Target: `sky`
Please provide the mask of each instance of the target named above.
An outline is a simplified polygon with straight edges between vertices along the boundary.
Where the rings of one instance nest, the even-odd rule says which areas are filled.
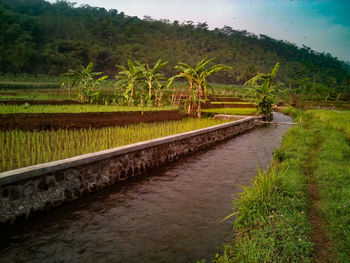
[[[221,28],[226,25],[238,30],[246,30],[255,34],[264,34],[276,39],[289,41],[300,46],[305,45],[311,47],[314,51],[329,53],[341,60],[350,61],[350,0],[67,0],[71,2],[76,2],[76,7],[85,4],[96,7],[103,7],[107,9],[115,9],[128,15],[142,18],[146,15],[156,19],[167,19],[171,21],[178,20],[180,23],[184,21],[207,22],[210,29]]]

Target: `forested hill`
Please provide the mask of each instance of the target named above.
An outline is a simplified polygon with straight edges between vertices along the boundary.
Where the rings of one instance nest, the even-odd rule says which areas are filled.
[[[194,63],[206,56],[216,58],[216,62],[230,65],[234,67],[233,72],[218,74],[214,80],[219,82],[242,83],[257,72],[270,72],[276,62],[280,62],[281,66],[278,76],[280,81],[288,82],[288,78],[292,79],[315,78],[316,81],[325,83],[329,82],[342,84],[349,74],[349,65],[336,59],[329,54],[318,53],[306,46],[299,48],[294,44],[284,41],[278,41],[265,35],[256,35],[243,31],[238,31],[228,27],[213,30],[209,30],[206,23],[200,23],[196,24],[190,21],[184,23],[164,21],[155,21],[148,17],[141,19],[134,17],[130,17],[119,11],[85,6],[75,8],[72,4],[62,1],[53,4],[40,0],[0,0],[0,72],[7,73],[59,74],[86,64],[92,60],[96,66],[95,70],[103,71],[113,77],[116,71],[116,64],[126,64],[127,59],[135,59],[141,62],[154,63],[159,57],[170,62],[165,71],[169,76],[175,73],[173,66],[179,61],[190,63]]]

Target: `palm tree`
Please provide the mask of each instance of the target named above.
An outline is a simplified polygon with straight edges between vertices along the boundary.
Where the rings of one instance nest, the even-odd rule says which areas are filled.
[[[207,101],[208,87],[210,86],[207,82],[207,77],[217,72],[225,70],[231,70],[232,67],[220,64],[214,65],[207,69],[207,65],[214,61],[216,58],[209,59],[205,58],[199,61],[195,67],[193,67],[185,63],[180,62],[174,67],[182,71],[177,75],[173,77],[182,77],[186,78],[188,82],[187,99],[187,113],[188,115],[197,113],[198,118],[201,118],[201,103]]]
[[[272,109],[272,105],[274,97],[274,89],[273,80],[275,77],[277,73],[279,67],[279,63],[276,63],[271,73],[270,74],[266,74],[260,73],[246,82],[243,86],[248,86],[252,87],[256,97],[256,101],[258,105],[258,109],[259,113],[267,114],[271,113]]]
[[[115,66],[122,70],[116,75],[116,79],[119,79],[115,84],[116,87],[121,87],[125,89],[123,95],[125,99],[129,106],[134,104],[135,100],[135,97],[136,89],[141,80],[142,73],[142,69],[141,67],[136,65],[130,60],[128,60],[128,70],[126,67],[117,65]],[[140,63],[135,63],[138,64]]]
[[[169,63],[167,61],[162,63],[162,59],[158,59],[158,60],[153,67],[154,68],[150,68],[148,64],[144,65],[137,63],[140,68],[142,72],[143,77],[147,86],[148,91],[145,100],[147,103],[151,103],[152,99],[153,94],[155,98],[155,104],[158,99],[159,95],[157,94],[159,93],[163,86],[159,81],[164,79],[164,75],[161,73],[159,73],[160,69]]]
[[[94,99],[98,94],[98,90],[97,89],[99,84],[101,84],[104,80],[108,78],[108,76],[103,76],[97,79],[95,78],[103,73],[101,72],[92,72],[93,65],[92,61],[85,67],[81,65],[80,71],[75,71],[71,70],[67,73],[62,74],[63,76],[68,77],[69,82],[71,83],[72,87],[78,87],[78,99],[84,102],[92,103]]]

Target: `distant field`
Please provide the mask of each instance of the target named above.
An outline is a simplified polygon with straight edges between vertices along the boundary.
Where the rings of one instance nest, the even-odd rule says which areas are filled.
[[[171,107],[139,107],[135,106],[133,107],[125,106],[103,105],[0,105],[0,114],[4,114],[27,113],[71,113],[94,112],[109,112],[132,111],[151,111],[170,110],[174,110],[177,108]]]
[[[210,104],[235,104],[248,105],[253,103],[251,102],[233,102],[227,101],[229,102],[210,102]]]
[[[55,89],[60,88],[60,83],[39,82],[0,82],[0,89],[13,89],[11,90],[20,89],[29,89],[33,90],[38,89]]]
[[[346,111],[328,110],[311,110],[308,112],[311,112],[323,122],[324,122],[328,125],[341,132],[344,133],[345,136],[349,138],[350,136],[350,111]]]
[[[202,110],[202,113],[206,113],[211,115],[218,114],[237,115],[252,115],[256,114],[257,110],[256,108],[219,108],[215,109],[206,109]]]

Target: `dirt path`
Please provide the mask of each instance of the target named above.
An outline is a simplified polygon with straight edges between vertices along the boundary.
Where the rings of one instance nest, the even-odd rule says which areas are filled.
[[[314,244],[313,258],[313,262],[334,262],[334,253],[332,241],[328,237],[326,233],[324,220],[322,214],[320,210],[321,201],[319,195],[319,188],[315,177],[314,170],[317,160],[319,156],[322,144],[322,140],[320,136],[318,136],[314,149],[311,151],[308,159],[303,167],[303,170],[307,178],[307,193],[309,198],[307,214],[309,221],[311,225],[311,240]]]

